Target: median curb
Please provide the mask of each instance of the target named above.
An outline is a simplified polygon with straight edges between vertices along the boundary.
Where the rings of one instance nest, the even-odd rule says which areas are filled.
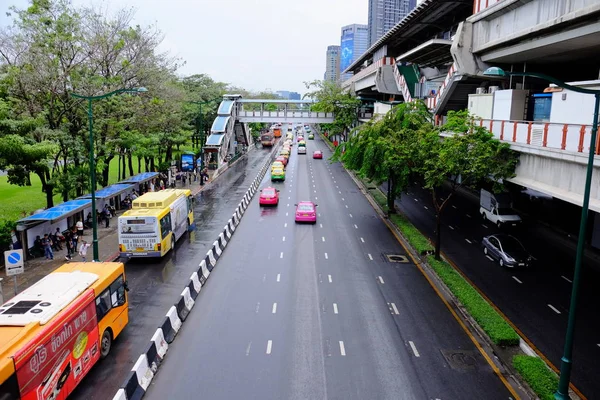
[[[196,299],[201,290],[205,286],[212,271],[216,266],[217,262],[233,235],[267,171],[276,151],[282,142],[276,144],[254,180],[244,195],[233,214],[206,254],[205,258],[199,264],[197,271],[193,272],[188,283],[184,288],[176,302],[170,308],[166,314],[162,323],[154,333],[148,344],[146,351],[140,355],[121,386],[113,397],[113,400],[139,400],[144,396],[151,382],[167,353],[169,346],[175,339],[182,326],[196,303]]]

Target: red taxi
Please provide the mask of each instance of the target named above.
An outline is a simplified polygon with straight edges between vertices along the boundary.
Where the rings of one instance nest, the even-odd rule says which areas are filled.
[[[279,190],[272,187],[268,187],[261,189],[259,199],[259,205],[278,205],[279,199]]]
[[[315,151],[314,151],[313,155],[313,159],[321,159],[323,158],[323,154],[322,151],[318,150],[317,150]]]

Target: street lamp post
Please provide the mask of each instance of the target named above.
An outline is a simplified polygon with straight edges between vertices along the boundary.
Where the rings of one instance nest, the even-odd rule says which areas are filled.
[[[75,98],[85,99],[88,103],[89,138],[89,160],[90,168],[92,211],[92,221],[93,239],[92,243],[93,247],[93,262],[99,262],[99,251],[98,246],[97,223],[96,200],[95,190],[96,192],[96,170],[94,152],[93,119],[93,100],[98,100],[122,93],[140,93],[147,92],[147,88],[137,88],[127,89],[125,88],[116,90],[102,95],[92,96],[87,96],[74,93],[70,95]]]
[[[589,208],[589,202],[594,158],[596,150],[596,142],[598,125],[600,102],[600,90],[585,89],[567,84],[564,82],[544,74],[539,73],[519,72],[507,72],[497,67],[490,67],[484,73],[485,76],[492,76],[501,77],[505,76],[528,77],[538,78],[555,84],[560,87],[576,92],[586,94],[591,94],[595,96],[595,103],[589,151],[583,200],[578,239],[570,305],[567,329],[563,354],[561,360],[560,377],[557,391],[555,393],[555,399],[560,400],[564,400],[569,399],[568,392],[572,366],[572,354],[576,317],[576,310],[579,291],[580,278],[583,260],[585,237]]]

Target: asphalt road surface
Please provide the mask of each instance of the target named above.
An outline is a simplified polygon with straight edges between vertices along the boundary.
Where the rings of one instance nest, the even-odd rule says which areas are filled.
[[[298,155],[294,145],[285,182],[272,184],[281,190],[279,207],[261,208],[256,196],[199,296],[195,306],[168,352],[146,395],[148,399],[329,399],[509,399],[510,394],[417,268],[409,262],[393,263],[387,261],[387,255],[403,256],[405,252],[340,165],[330,165],[327,160],[312,160],[312,151],[318,148],[331,155],[324,142],[308,141],[308,155]],[[319,217],[316,225],[299,225],[294,222],[294,203],[310,199],[318,204]],[[271,186],[268,173],[260,187]]]
[[[515,230],[499,229],[479,215],[479,205],[477,196],[458,195],[452,199],[444,212],[442,228],[442,250],[454,263],[516,326],[558,369],[563,352],[570,300],[572,274],[575,256],[573,249],[559,236],[550,234],[547,228],[528,220],[523,227]],[[581,280],[573,358],[572,382],[589,399],[600,398],[600,382],[597,378],[600,373],[600,343],[598,317],[600,306],[600,293],[596,287],[600,277],[597,268],[592,268],[593,260],[586,259],[586,266]],[[521,241],[529,252],[537,259],[534,266],[528,269],[501,268],[498,263],[489,259],[483,254],[481,243],[483,237],[501,231],[511,233]],[[407,194],[403,194],[397,205],[416,227],[430,237],[434,237],[435,216],[430,193],[415,184]]]
[[[155,330],[163,321],[166,311],[174,304],[193,272],[197,271],[198,265],[228,221],[244,194],[252,183],[271,150],[260,148],[252,151],[215,180],[195,198],[194,211],[196,230],[185,235],[178,241],[174,252],[170,252],[161,260],[138,259],[129,261],[126,265],[126,273],[130,288],[129,324],[113,344],[110,355],[96,365],[72,395],[72,399],[112,399],[140,354],[144,352]]]

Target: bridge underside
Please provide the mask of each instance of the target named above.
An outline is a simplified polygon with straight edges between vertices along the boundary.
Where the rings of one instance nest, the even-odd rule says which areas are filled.
[[[332,123],[334,119],[333,113],[302,111],[240,111],[237,117],[237,120],[244,123],[258,122],[281,123]]]

